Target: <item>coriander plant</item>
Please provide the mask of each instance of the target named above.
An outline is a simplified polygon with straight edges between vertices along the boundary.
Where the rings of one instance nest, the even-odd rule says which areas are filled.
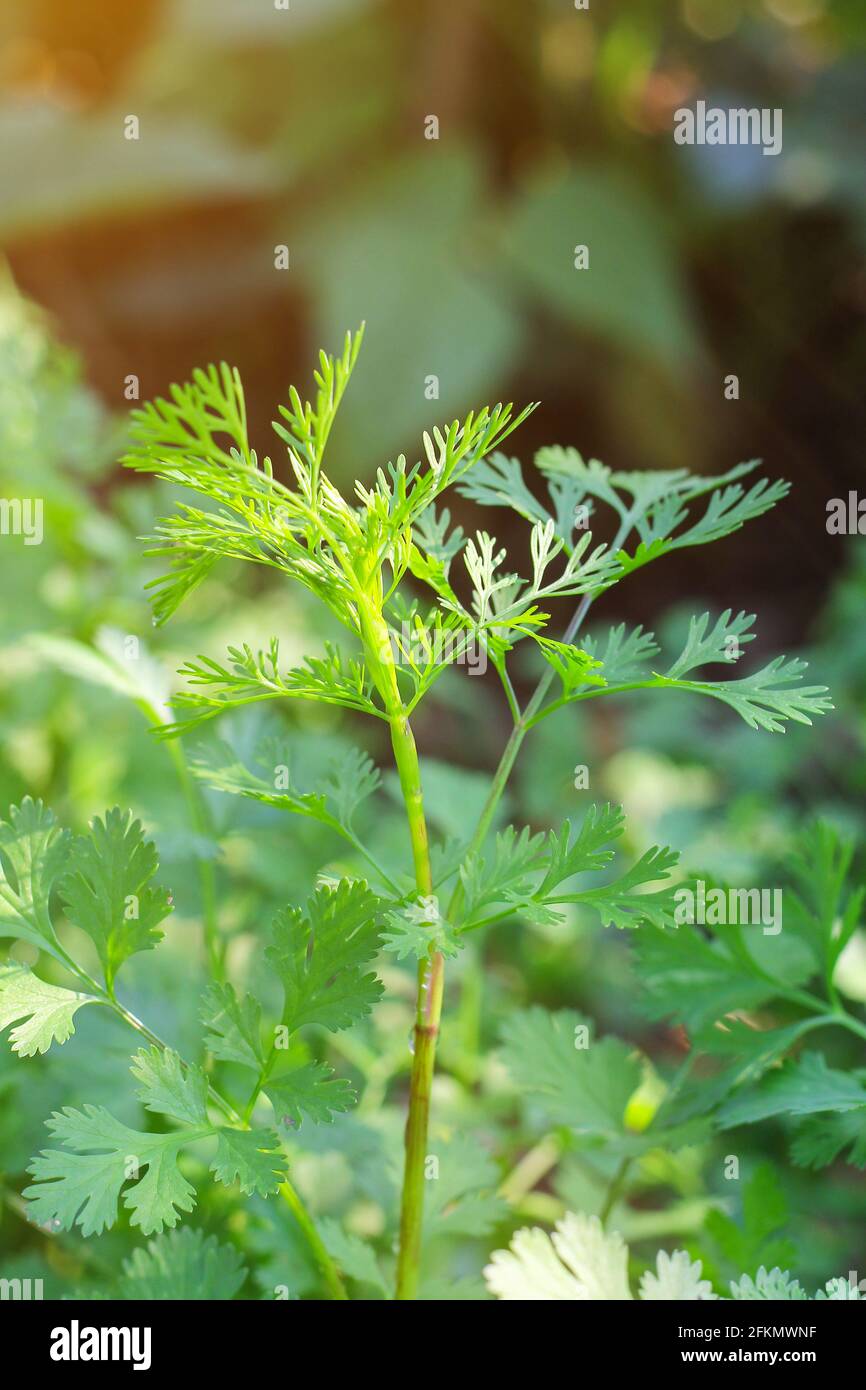
[[[74,838],[39,804],[27,799],[0,827],[0,934],[26,942],[72,976],[74,989],[50,983],[28,965],[8,962],[0,974],[0,1022],[25,1058],[70,1038],[78,1009],[107,1008],[146,1043],[131,1060],[138,1093],[161,1130],[134,1131],[101,1106],[66,1107],[47,1122],[59,1146],[36,1157],[25,1196],[36,1221],[94,1236],[117,1221],[120,1199],[143,1236],[174,1227],[197,1197],[179,1161],[187,1149],[206,1152],[213,1179],[250,1195],[282,1197],[299,1223],[331,1297],[346,1298],[346,1278],[371,1283],[370,1263],[318,1228],[287,1173],[280,1133],[333,1120],[357,1100],[352,1085],[319,1060],[295,1065],[290,1052],[302,1029],[348,1030],[368,1014],[384,991],[373,966],[382,951],[417,963],[417,988],[395,1271],[377,1278],[401,1300],[419,1296],[431,1089],[446,992],[447,963],[475,932],[511,918],[538,925],[557,921],[567,903],[594,909],[603,924],[646,932],[647,985],[660,1015],[692,1016],[703,998],[700,1024],[714,1024],[742,1001],[725,986],[736,972],[750,999],[785,991],[792,1004],[840,1018],[840,1011],[756,961],[734,932],[717,945],[679,927],[675,851],[655,845],[612,878],[606,873],[625,823],[618,807],[592,805],[580,822],[538,832],[512,825],[492,836],[503,795],[526,735],[565,706],[641,690],[703,695],[730,707],[753,729],[774,733],[831,708],[825,688],[800,684],[805,662],[778,657],[748,675],[710,680],[705,668],[733,663],[755,636],[752,615],[694,616],[683,649],[662,658],[652,633],[619,625],[600,635],[581,635],[590,604],[634,572],[674,551],[718,541],[771,509],[788,491],[783,482],[743,482],[758,466],[753,460],[712,479],[684,471],[617,473],[567,447],[542,448],[534,460],[547,489],[542,502],[503,446],[530,412],[499,404],[425,435],[420,463],[401,456],[344,496],[323,470],[329,435],[362,345],[360,330],[336,357],[321,355],[312,402],[293,389],[274,426],[280,455],[260,459],[251,446],[241,378],[225,364],[195,372],[191,382],[133,412],[127,465],[194,494],[158,525],[152,553],[167,559],[166,573],[151,584],[155,622],[164,624],[221,559],[250,560],[307,589],[345,633],[345,640],[287,670],[275,635],[263,651],[245,644],[187,660],[170,717],[148,716],[171,745],[227,711],[261,702],[300,700],[341,707],[386,727],[405,811],[406,862],[384,864],[355,830],[355,810],[380,784],[367,755],[351,756],[328,784],[309,792],[247,765],[218,743],[196,752],[190,765],[199,785],[247,797],[324,824],[344,840],[358,872],[314,885],[304,906],[287,904],[274,921],[265,955],[283,996],[276,1016],[252,995],[235,992],[210,867],[202,877],[206,955],[212,979],[201,1004],[207,1062],[181,1056],[120,1000],[117,980],[129,956],[156,947],[172,902],[156,880],[156,852],[133,817],[115,808]],[[498,678],[513,724],[479,817],[457,843],[431,844],[412,718],[439,677],[479,653]],[[625,1044],[604,1039],[590,1061],[574,1053],[568,1021],[536,1009],[515,1019],[505,1046],[520,1081],[561,1088],[558,1122],[591,1123],[579,1067],[598,1067],[613,1080],[600,1091],[620,1115],[640,1081],[639,1065]],[[519,575],[489,530],[467,537],[439,504],[449,487],[486,508],[512,507],[528,524],[530,572]],[[529,699],[519,700],[512,655],[519,643],[534,647],[544,671]],[[178,750],[174,756],[195,829],[206,823],[207,809]],[[90,938],[100,969],[86,969],[68,945],[63,920]],[[696,969],[722,976],[718,989],[682,998],[685,978]],[[564,597],[577,603],[563,635],[551,636],[549,606]],[[611,514],[616,531],[611,544],[594,543],[588,524],[597,512]],[[174,1244],[132,1263],[128,1280],[168,1261]],[[722,1089],[718,1101],[749,1122],[758,1112]],[[660,1131],[673,1142],[700,1106],[695,1103]],[[797,1037],[789,1028],[767,1057],[778,1058]],[[820,861],[834,883],[833,850],[828,843]],[[238,1287],[234,1264],[223,1285]]]

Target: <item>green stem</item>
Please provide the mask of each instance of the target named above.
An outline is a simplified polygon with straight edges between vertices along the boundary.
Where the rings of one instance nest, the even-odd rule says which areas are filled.
[[[286,1179],[280,1186],[280,1193],[292,1212],[307,1241],[329,1290],[331,1298],[336,1301],[347,1301],[348,1295],[339,1272],[322,1239],[307,1209],[290,1181]]]
[[[414,1033],[414,1049],[406,1130],[396,1287],[397,1300],[413,1300],[417,1295],[420,1267],[424,1194],[424,1174],[432,1084],[444,986],[444,961],[441,953],[431,950],[430,955],[419,963]],[[359,621],[368,667],[387,711],[393,751],[407,817],[417,893],[423,897],[433,896],[433,883],[417,749],[399,687],[389,631],[379,606],[369,599],[359,604]]]
[[[844,1010],[843,1008],[824,1017],[822,1023],[838,1025],[850,1031],[862,1039],[866,1039],[866,1025]]]
[[[493,663],[502,684],[514,724],[518,723],[521,717],[521,712],[514,688],[506,667],[505,659]]]
[[[396,1294],[397,1300],[412,1300],[417,1296],[423,1222],[424,1175],[432,1084],[444,989],[444,961],[441,953],[435,951],[419,964],[413,1060],[406,1131]],[[416,745],[399,690],[387,625],[370,604],[359,605],[360,625],[368,666],[388,712],[393,750],[407,815],[418,893],[425,897],[434,893]],[[496,773],[468,852],[479,849],[485,838],[531,720],[543,702],[555,673],[550,667],[540,680],[524,712],[518,715],[516,701],[508,700],[516,721]],[[565,633],[564,641],[573,642],[594,596],[585,594]],[[451,921],[463,894],[459,881],[452,895],[447,916]],[[618,550],[630,528],[630,519],[626,517],[612,546]]]
[[[249,1123],[257,1101],[270,1076],[276,1056],[276,1041],[274,1041],[262,1066],[245,1108],[243,1116],[245,1124]]]
[[[624,1157],[618,1166],[609,1185],[605,1200],[599,1214],[599,1219],[602,1227],[606,1227],[608,1220],[615,1205],[623,1191],[630,1167],[632,1161],[630,1157]]]
[[[392,744],[404,802],[410,835],[416,884],[419,894],[429,897],[433,892],[432,874],[430,863],[428,838],[416,745],[408,719],[401,711],[392,718],[390,722]]]
[[[396,1294],[397,1300],[412,1300],[417,1296],[423,1223],[424,1175],[432,1084],[444,986],[444,961],[440,952],[435,952],[419,963],[413,1058],[405,1139],[405,1156],[401,1208]],[[433,885],[416,747],[408,720],[401,712],[391,720],[392,742],[407,814],[418,891],[423,897],[432,895]]]
[[[498,1194],[512,1205],[517,1206],[557,1164],[563,1153],[563,1143],[559,1135],[552,1133],[547,1135],[525,1154],[501,1184]]]
[[[522,713],[516,720],[494,775],[489,792],[474,834],[467,851],[467,855],[477,852],[483,845],[525,737],[535,721],[555,675],[554,669],[549,665],[540,678],[530,699]],[[572,644],[580,629],[594,597],[593,593],[587,593],[582,598],[562,638],[565,644]],[[626,515],[612,543],[611,549],[614,554],[620,549],[631,529],[631,517]],[[462,901],[462,885],[458,882],[454,889],[447,916],[452,920]]]

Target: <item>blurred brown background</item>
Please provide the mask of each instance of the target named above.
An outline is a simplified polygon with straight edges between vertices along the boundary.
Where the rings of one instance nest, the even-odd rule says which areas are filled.
[[[296,0],[284,11],[271,0],[152,0],[125,7],[103,0],[7,0],[0,22],[2,241],[18,285],[53,314],[61,337],[83,354],[87,375],[112,410],[125,410],[124,377],[136,373],[144,399],[204,362],[225,357],[242,369],[260,447],[274,451],[267,426],[290,381],[307,383],[318,345],[337,346],[346,327],[368,320],[367,345],[333,442],[332,471],[360,476],[402,449],[415,455],[420,429],[489,400],[539,398],[543,405],[513,444],[525,459],[539,443],[568,442],[616,467],[722,471],[740,459],[762,455],[771,474],[792,478],[795,494],[771,521],[730,541],[723,560],[710,547],[652,571],[659,605],[678,599],[684,586],[711,600],[763,610],[764,632],[780,644],[801,643],[843,549],[824,529],[826,499],[858,486],[862,473],[866,202],[863,179],[865,13],[857,0],[634,0],[577,11],[570,0]],[[686,149],[673,143],[673,111],[702,97],[710,104],[781,107],[784,151],[773,159],[754,147]],[[590,271],[573,269],[574,246],[590,245]],[[739,375],[740,400],[724,400],[726,374]],[[276,245],[289,247],[290,269],[274,269]],[[139,118],[140,139],[124,139],[126,116]],[[428,116],[438,117],[439,139],[424,138]],[[430,374],[439,377],[439,401],[424,392]],[[645,613],[645,595],[632,588],[629,600]]]

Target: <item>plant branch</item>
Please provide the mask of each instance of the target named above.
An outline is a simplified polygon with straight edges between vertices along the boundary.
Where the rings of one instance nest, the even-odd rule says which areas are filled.
[[[423,1188],[430,1099],[444,986],[444,959],[437,951],[419,965],[413,1063],[408,1116],[397,1279],[397,1299],[415,1299],[418,1284],[423,1218]],[[408,818],[418,892],[430,895],[433,889],[416,747],[407,717],[399,701],[399,693],[392,659],[389,672],[383,671],[391,648],[371,624],[370,636],[381,674],[391,676],[387,684],[376,681],[387,704],[393,711],[391,721],[392,742]],[[555,673],[551,667],[541,678],[525,710],[519,715],[513,697],[508,698],[515,724],[498,767],[468,852],[478,849],[484,841],[531,720],[543,702]],[[564,641],[573,642],[593,599],[588,592],[582,599],[566,631]],[[624,519],[613,545],[614,552],[619,549],[631,528],[630,518]],[[449,920],[459,905],[463,887],[457,882],[448,911]]]
[[[563,1141],[557,1133],[549,1133],[524,1155],[499,1186],[499,1195],[512,1205],[517,1205],[558,1163],[562,1156],[564,1149]]]
[[[550,665],[540,678],[528,703],[514,725],[494,775],[489,793],[471,841],[467,849],[467,855],[479,851],[485,840],[526,734],[535,722],[555,675],[554,669]],[[572,644],[581,627],[595,595],[587,592],[582,598],[563,636],[564,644]],[[623,544],[632,528],[632,519],[630,514],[624,518],[612,544],[611,550],[615,555]],[[459,881],[455,886],[448,912],[449,920],[459,908],[462,897],[462,885]]]
[[[613,1176],[608,1188],[605,1199],[599,1214],[599,1218],[602,1228],[606,1226],[612,1211],[623,1192],[627,1180],[630,1167],[632,1161],[630,1157],[624,1157],[620,1162]]]
[[[289,1180],[285,1179],[278,1190],[288,1204],[300,1227],[333,1299],[346,1300],[348,1295],[336,1265],[327,1250],[309,1213]],[[169,1045],[134,1014],[94,982],[71,958],[67,957],[68,963],[80,979],[101,996],[101,1001],[111,1007],[118,1017],[160,1051],[170,1051]],[[208,1081],[208,1096],[214,1106],[232,1125],[246,1130],[250,1128],[249,1115],[242,1118],[228,1100]],[[182,1056],[180,1060],[185,1069],[189,1064]]]
[[[292,1212],[306,1239],[329,1290],[332,1301],[348,1301],[348,1295],[338,1269],[327,1249],[311,1216],[293,1185],[287,1178],[280,1186],[280,1193]]]
[[[411,1300],[417,1296],[423,1221],[424,1175],[431,1091],[444,985],[444,961],[440,952],[435,952],[419,963],[414,1038],[414,1050],[406,1131],[396,1295],[399,1300]],[[408,718],[398,713],[391,723],[392,742],[407,814],[418,891],[423,896],[432,895],[433,888],[426,823],[424,814],[417,753]]]
[[[444,961],[441,953],[434,951],[418,965],[414,1047],[406,1130],[396,1290],[397,1300],[412,1300],[417,1296],[423,1223],[424,1175],[431,1091],[444,985]],[[402,701],[387,627],[380,611],[369,605],[359,611],[368,664],[389,714],[392,746],[407,818],[417,892],[426,898],[434,893],[417,749],[405,707]]]

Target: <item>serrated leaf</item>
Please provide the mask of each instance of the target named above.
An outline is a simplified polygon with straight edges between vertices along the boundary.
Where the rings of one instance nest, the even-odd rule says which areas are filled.
[[[289,754],[274,740],[269,740],[256,752],[256,763],[263,769],[269,763],[270,780],[244,765],[226,743],[217,742],[198,752],[190,762],[194,774],[213,789],[238,795],[319,821],[354,843],[352,821],[359,805],[377,789],[381,780],[378,770],[366,754],[357,749],[349,749],[341,759],[332,762],[321,791],[303,791],[293,784]]]
[[[679,491],[661,499],[648,511],[640,542],[632,555],[622,549],[616,556],[624,576],[672,551],[715,542],[739,530],[746,522],[762,515],[783,500],[791,487],[786,481],[761,479],[746,492],[738,481],[722,487],[724,479],[720,478],[711,492],[704,514],[683,530],[676,529],[689,517],[688,508],[682,504],[706,492],[707,488],[689,489],[685,486]],[[732,477],[740,470],[748,470],[756,466],[756,462],[740,465],[726,477]]]
[[[290,407],[279,405],[279,411],[286,425],[274,424],[274,429],[296,454],[302,457],[310,470],[311,490],[315,492],[327,441],[342,399],[353,372],[363,342],[365,326],[363,322],[355,333],[347,332],[344,339],[343,350],[340,356],[319,352],[319,369],[314,373],[317,389],[315,402],[304,401],[294,387],[290,388]]]
[[[557,893],[559,885],[584,873],[598,871],[610,863],[616,854],[610,843],[623,834],[624,820],[621,807],[590,806],[574,838],[568,821],[557,831],[550,831],[546,841],[523,830],[519,837],[512,827],[497,838],[495,857],[489,868],[481,855],[470,856],[460,871],[468,905],[467,927],[476,927],[483,908],[495,901],[512,904],[514,912],[531,922],[542,924],[562,920],[557,904],[581,903],[598,911],[604,926],[634,927],[644,920],[659,926],[673,922],[674,890],[672,886],[653,892],[639,891],[647,884],[667,879],[679,856],[667,848],[654,846],[616,880],[599,887]]]
[[[628,1046],[616,1038],[589,1039],[588,1046],[581,1046],[587,1025],[579,1014],[569,1011],[551,1013],[538,1006],[511,1016],[503,1030],[503,1061],[517,1085],[539,1098],[554,1123],[568,1125],[576,1134],[610,1138],[621,1136],[624,1130],[624,1113],[629,1099],[640,1083],[641,1063]]]
[[[157,1237],[145,1247],[136,1249],[124,1262],[115,1296],[127,1301],[224,1301],[233,1299],[244,1282],[247,1273],[240,1254],[231,1244],[218,1242],[215,1236],[185,1227]]]
[[[548,446],[537,452],[534,462],[548,476],[570,478],[581,484],[586,491],[614,509],[623,521],[629,520],[641,538],[633,557],[623,550],[618,553],[623,575],[677,548],[706,543],[731,532],[776,504],[789,491],[788,483],[760,480],[745,496],[738,481],[756,469],[761,461],[752,460],[736,465],[721,476],[700,476],[684,469],[616,472],[594,459],[586,461],[574,447]],[[703,516],[684,531],[677,530],[690,516],[688,504],[709,494],[709,501]]]
[[[58,987],[44,982],[25,966],[0,966],[0,1031],[17,1021],[19,1025],[10,1032],[11,1049],[23,1058],[46,1052],[53,1042],[64,1043],[75,1031],[73,1019],[78,1009],[87,1004],[100,1002],[95,996]]]
[[[85,1236],[97,1234],[116,1223],[121,1190],[131,1175],[136,1180],[124,1195],[124,1203],[132,1212],[131,1222],[147,1235],[177,1224],[179,1211],[192,1211],[195,1193],[176,1167],[181,1146],[208,1133],[207,1129],[164,1135],[139,1132],[121,1123],[102,1107],[87,1105],[81,1111],[68,1107],[53,1114],[46,1127],[66,1147],[62,1150],[45,1150],[33,1160],[28,1170],[36,1181],[24,1191],[32,1220],[69,1231],[77,1222]],[[141,1166],[147,1169],[143,1177],[137,1175]]]
[[[532,493],[526,485],[520,461],[498,452],[476,464],[465,482],[461,483],[457,489],[460,494],[483,506],[507,506],[532,523],[539,521],[544,525],[550,518],[550,512]]]
[[[203,996],[201,1014],[205,1027],[205,1044],[216,1059],[241,1064],[259,1073],[265,1061],[261,1038],[262,1009],[259,1001],[248,993],[239,1000],[232,985],[215,983],[210,986]]]
[[[603,886],[548,898],[548,902],[576,902],[593,908],[598,912],[604,927],[612,925],[622,929],[634,929],[642,923],[663,927],[673,923],[677,891],[671,886],[652,892],[636,891],[646,884],[669,878],[670,870],[678,863],[679,854],[665,847],[654,846],[643,854],[640,859],[619,878]]]
[[[688,636],[683,650],[666,673],[669,678],[679,678],[688,672],[708,664],[719,663],[729,663],[738,656],[740,645],[755,640],[756,633],[748,631],[755,623],[755,614],[749,615],[742,611],[734,618],[731,608],[723,612],[709,631],[710,616],[708,612],[690,619]]]
[[[817,1115],[798,1125],[790,1146],[791,1157],[794,1163],[802,1167],[817,1169],[827,1166],[847,1150],[844,1161],[859,1169],[866,1168],[866,1110],[859,1108],[854,1110]]]
[[[609,804],[589,806],[574,839],[571,834],[571,824],[567,821],[556,831],[549,831],[547,857],[543,878],[536,891],[536,897],[545,898],[563,882],[579,874],[598,871],[610,863],[615,855],[610,843],[623,834],[625,823],[622,808]]]
[[[275,422],[276,434],[289,446],[289,464],[299,487],[294,491],[276,479],[270,459],[259,460],[249,443],[243,388],[237,371],[224,363],[193,372],[192,381],[171,387],[171,400],[157,399],[132,412],[131,448],[123,462],[185,486],[219,507],[205,510],[184,504],[158,527],[154,553],[170,557],[170,572],[152,583],[157,621],[164,621],[222,555],[280,568],[327,603],[346,626],[356,627],[349,605],[352,588],[333,551],[343,559],[349,546],[362,547],[363,535],[360,519],[320,471],[320,452],[329,428],[313,443],[318,428],[295,391],[291,396],[300,431],[312,430],[303,439]],[[327,499],[328,528],[321,526],[318,503]],[[326,380],[328,358],[322,355],[319,382]]]
[[[389,532],[396,537],[398,530],[412,525],[448,487],[462,482],[472,469],[499,446],[534,410],[537,403],[533,403],[514,415],[512,403],[500,403],[491,408],[486,406],[442,427],[436,426],[422,435],[426,467],[421,464],[409,469],[404,456],[389,465],[387,473],[380,469],[377,475],[375,488],[368,488],[358,481],[355,489],[369,516],[376,519],[378,529],[387,518]]]
[[[757,1080],[801,1038],[813,1028],[824,1024],[821,1018],[806,1018],[782,1027],[762,1029],[738,1016],[731,1016],[700,1034],[694,1041],[706,1055],[735,1060],[737,1082],[749,1083]]]
[[[210,1168],[219,1182],[229,1186],[237,1182],[244,1193],[265,1197],[275,1194],[285,1176],[285,1161],[280,1151],[277,1138],[272,1130],[264,1129],[240,1130],[225,1127],[217,1131],[217,1151]]]
[[[808,944],[818,970],[831,980],[836,963],[860,923],[866,888],[853,886],[849,881],[854,850],[853,843],[844,839],[834,827],[819,821],[808,828],[800,838],[790,866],[797,887],[785,892],[785,928],[798,936]]]
[[[542,834],[534,834],[525,826],[519,831],[511,825],[496,835],[492,854],[473,853],[466,856],[459,870],[465,901],[465,911],[467,924],[480,915],[483,909],[499,902],[525,897],[529,892],[542,865],[546,837]]]
[[[563,696],[567,698],[575,691],[588,686],[602,686],[606,684],[606,678],[601,668],[601,663],[585,650],[574,646],[542,637],[535,637],[536,643],[539,647],[546,662],[554,670],[560,681]]]
[[[813,716],[831,711],[834,707],[826,686],[801,686],[797,684],[809,664],[799,659],[779,656],[751,675],[739,679],[714,682],[688,679],[655,673],[650,676],[639,674],[614,683],[601,667],[600,673],[608,683],[586,683],[576,685],[562,698],[569,701],[598,698],[641,689],[676,690],[703,695],[722,702],[735,711],[750,728],[775,733],[784,733],[786,721],[811,725]],[[538,723],[563,702],[557,701],[543,709],[532,719],[531,724]]]
[[[700,519],[673,539],[672,548],[676,549],[714,542],[737,531],[747,522],[764,514],[786,497],[791,485],[783,480],[760,479],[746,491],[738,482],[716,489],[710,494],[706,511]]]
[[[411,956],[419,961],[425,959],[435,950],[448,958],[458,955],[462,943],[454,929],[441,915],[438,900],[434,894],[402,908],[394,910],[388,915],[386,928],[382,936],[382,948],[394,954],[399,961]]]
[[[95,818],[87,835],[76,839],[73,851],[73,867],[63,877],[60,884],[61,897],[70,920],[90,937],[97,949],[107,984],[111,988],[118,970],[129,956],[154,947],[163,937],[159,925],[171,911],[171,902],[167,891],[150,883],[159,864],[154,845],[145,839],[141,825],[130,813],[115,808],[105,813],[105,819]]]
[[[603,543],[591,549],[592,535],[586,531],[570,550],[556,533],[554,522],[550,520],[545,524],[535,523],[530,534],[532,578],[527,580],[502,567],[507,553],[487,531],[480,531],[467,541],[463,556],[473,595],[470,610],[443,598],[442,607],[453,611],[488,644],[504,653],[517,640],[545,625],[549,616],[539,608],[554,598],[598,593],[616,583],[620,568]]]
[[[190,594],[195,591],[211,572],[219,557],[217,552],[198,552],[192,549],[185,549],[179,545],[169,554],[169,569],[165,574],[145,585],[153,607],[154,622],[159,626],[164,625]],[[165,554],[164,550],[151,552]]]
[[[833,706],[826,686],[804,686],[791,690],[786,688],[799,681],[808,664],[800,659],[779,656],[752,675],[733,681],[706,682],[677,679],[657,675],[650,680],[637,683],[631,688],[677,689],[705,695],[723,702],[735,711],[751,729],[776,733],[784,732],[786,720],[811,726],[813,716],[833,710]]]
[[[153,1113],[165,1115],[183,1124],[197,1126],[208,1123],[207,1108],[208,1081],[201,1068],[183,1064],[178,1054],[171,1050],[161,1050],[155,1046],[148,1049],[141,1049],[132,1057],[131,1072],[139,1084],[138,1094],[146,1109]]]
[[[321,886],[307,902],[306,912],[288,908],[279,913],[273,924],[273,944],[265,951],[284,988],[283,1022],[291,1032],[313,1022],[337,1032],[364,1017],[382,993],[382,986],[374,974],[363,969],[379,952],[382,908],[379,900],[362,881],[341,880],[337,887]]]
[[[641,625],[629,630],[622,623],[609,629],[604,638],[592,634],[583,639],[585,652],[600,662],[600,673],[610,686],[630,681],[647,673],[647,665],[660,651],[653,633],[644,631]]]
[[[790,1277],[789,1273],[776,1267],[769,1271],[763,1266],[758,1269],[754,1279],[744,1274],[739,1280],[730,1282],[731,1298],[735,1300],[751,1300],[794,1301],[807,1300],[807,1295],[797,1280]]]
[[[165,738],[188,732],[227,710],[275,699],[292,698],[339,706],[382,718],[386,717],[374,700],[374,686],[365,665],[360,659],[346,656],[331,643],[326,643],[324,656],[306,657],[302,666],[280,671],[279,640],[273,637],[267,649],[256,652],[246,644],[239,648],[231,647],[227,650],[228,663],[224,665],[206,656],[186,662],[178,672],[187,679],[191,688],[182,690],[175,696],[174,705],[192,711],[192,718],[162,726],[160,732]]]
[[[721,1108],[717,1121],[723,1129],[753,1123],[779,1115],[805,1116],[825,1111],[862,1111],[866,1120],[866,1087],[853,1075],[828,1067],[822,1053],[805,1052],[799,1060],[789,1063],[763,1081],[761,1085],[741,1094],[735,1094]]]
[[[299,1129],[304,1114],[315,1124],[332,1124],[335,1114],[351,1110],[357,1103],[357,1092],[347,1079],[337,1077],[331,1067],[321,1062],[311,1062],[269,1080],[263,1090],[273,1105],[277,1123],[287,1128]]]
[[[337,820],[347,830],[351,831],[353,819],[358,807],[381,786],[381,774],[367,754],[356,748],[350,748],[341,759],[333,763],[325,781],[325,791],[333,806]]]
[[[181,1212],[188,1213],[194,1209],[196,1201],[195,1189],[181,1172],[177,1162],[179,1144],[170,1142],[172,1136],[165,1136],[159,1146],[149,1151],[147,1172],[124,1196],[124,1203],[131,1211],[131,1225],[140,1227],[143,1234],[148,1235],[176,1225]]]
[[[0,936],[21,939],[56,956],[58,945],[49,910],[50,894],[67,862],[70,842],[69,832],[58,827],[53,814],[39,802],[26,796],[19,807],[10,807],[9,820],[0,822]]]
[[[450,565],[465,543],[464,533],[460,526],[450,530],[451,514],[447,508],[438,511],[433,505],[414,521],[413,537],[423,551],[427,565],[437,565],[438,583],[431,584],[439,593],[443,584],[447,597],[453,597],[453,592],[447,582]],[[428,582],[432,582],[431,576],[418,574]],[[410,569],[415,572],[410,557]]]
[[[673,919],[673,887],[651,893],[637,892],[643,885],[666,879],[678,858],[675,852],[661,847],[652,847],[618,879],[599,887],[563,892],[556,891],[562,883],[581,874],[602,869],[615,857],[609,843],[623,834],[624,822],[622,808],[591,805],[573,841],[570,823],[566,821],[558,832],[550,832],[543,876],[539,884],[532,890],[531,899],[538,909],[549,910],[562,903],[571,902],[582,903],[599,911],[604,926],[633,927],[643,920],[660,925]]]
[[[448,579],[448,572],[445,561],[436,553],[426,553],[413,541],[407,548],[407,568],[414,577],[430,587],[439,597],[448,601],[455,610],[459,609],[459,599]],[[420,645],[427,645],[426,634],[422,626],[422,634],[419,639]],[[456,548],[455,553],[459,553],[463,541]],[[416,524],[414,534],[418,539],[418,528]],[[437,546],[434,541],[435,549],[445,549]]]
[[[692,926],[684,924],[676,928],[645,930],[638,934],[635,944],[639,966],[642,1008],[653,1018],[677,1017],[689,1030],[702,1031],[729,1012],[755,1007],[778,993],[779,984],[749,969],[742,958],[733,955],[719,939],[708,939]]]
[[[632,475],[617,475],[609,468],[596,459],[585,460],[576,448],[556,446],[545,447],[536,452],[534,461],[537,468],[548,478],[570,479],[580,485],[581,490],[614,509],[623,520],[628,512],[625,503],[618,493],[616,485],[622,477]]]
[[[242,764],[228,744],[218,741],[200,750],[190,759],[191,769],[196,776],[213,790],[239,795],[287,811],[309,817],[328,825],[339,832],[341,828],[336,818],[330,814],[324,793],[303,792],[292,786],[288,775],[281,775],[281,785],[277,786],[276,775],[271,782]],[[275,768],[282,763],[278,758]]]

